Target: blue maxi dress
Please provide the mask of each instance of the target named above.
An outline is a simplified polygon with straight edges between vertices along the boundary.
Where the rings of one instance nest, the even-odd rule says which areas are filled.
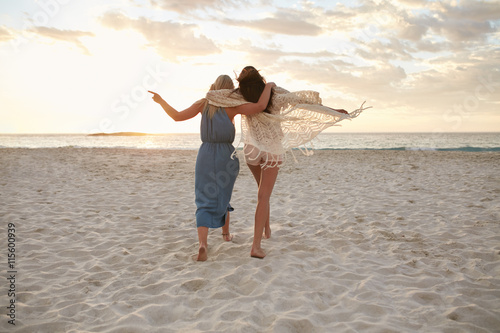
[[[219,108],[211,119],[206,108],[202,113],[200,131],[202,143],[198,152],[195,170],[195,200],[197,208],[196,213],[196,217],[197,227],[201,227],[218,228],[224,226],[227,214],[227,212],[234,209],[229,205],[235,181],[239,171],[239,159],[235,156],[230,158],[235,149],[233,143],[235,136],[235,129],[234,125],[228,116],[224,108]]]

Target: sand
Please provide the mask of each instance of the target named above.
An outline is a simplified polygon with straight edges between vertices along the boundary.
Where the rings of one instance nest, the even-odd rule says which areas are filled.
[[[0,149],[0,209],[3,257],[1,267],[3,279],[0,305],[3,309],[0,325],[1,332],[401,332],[500,332],[500,153],[373,151],[317,151],[311,158],[297,154],[299,164],[289,160],[280,172],[271,203],[272,239],[262,241],[268,256],[262,260],[249,257],[253,231],[253,217],[256,201],[256,186],[247,167],[243,165],[233,193],[231,231],[235,236],[232,242],[223,242],[220,228],[209,233],[208,262],[193,261],[198,246],[194,215],[194,171],[196,151],[61,148],[57,149]],[[8,268],[7,225],[15,224],[15,264]],[[9,297],[6,291],[10,286],[8,270],[15,270],[15,297]],[[9,324],[8,309],[11,300],[15,301],[15,326]]]

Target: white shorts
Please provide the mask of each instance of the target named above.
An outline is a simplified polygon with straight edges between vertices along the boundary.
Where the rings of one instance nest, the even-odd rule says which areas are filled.
[[[249,144],[245,144],[243,149],[246,163],[253,166],[276,166],[280,165],[283,161],[283,155],[279,154],[280,155],[273,154],[266,152],[260,150],[254,146]]]

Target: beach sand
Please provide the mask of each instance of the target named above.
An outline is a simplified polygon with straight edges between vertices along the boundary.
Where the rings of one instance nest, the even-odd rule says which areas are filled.
[[[198,246],[194,214],[194,172],[196,151],[58,148],[54,149],[0,149],[0,209],[3,253],[0,332],[385,332],[500,332],[500,153],[405,151],[317,151],[310,158],[297,153],[298,164],[290,158],[280,172],[271,201],[272,239],[262,241],[268,256],[262,260],[250,258],[257,188],[248,168],[242,163],[232,200],[231,231],[235,236],[232,242],[223,242],[220,228],[209,233],[208,262],[193,261]],[[10,269],[7,265],[7,225],[15,224],[15,264]],[[6,295],[10,284],[8,271],[14,269],[15,298]],[[8,323],[9,303],[15,299],[15,326]]]

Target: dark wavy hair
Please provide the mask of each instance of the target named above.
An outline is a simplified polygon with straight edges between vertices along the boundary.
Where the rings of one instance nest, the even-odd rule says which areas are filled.
[[[259,71],[252,66],[246,66],[241,72],[237,79],[239,83],[239,88],[235,90],[240,92],[246,101],[256,103],[259,99],[265,87],[266,83],[265,79],[260,75]],[[272,107],[272,103],[273,91],[271,91],[271,96],[264,112],[270,113],[270,108]]]

